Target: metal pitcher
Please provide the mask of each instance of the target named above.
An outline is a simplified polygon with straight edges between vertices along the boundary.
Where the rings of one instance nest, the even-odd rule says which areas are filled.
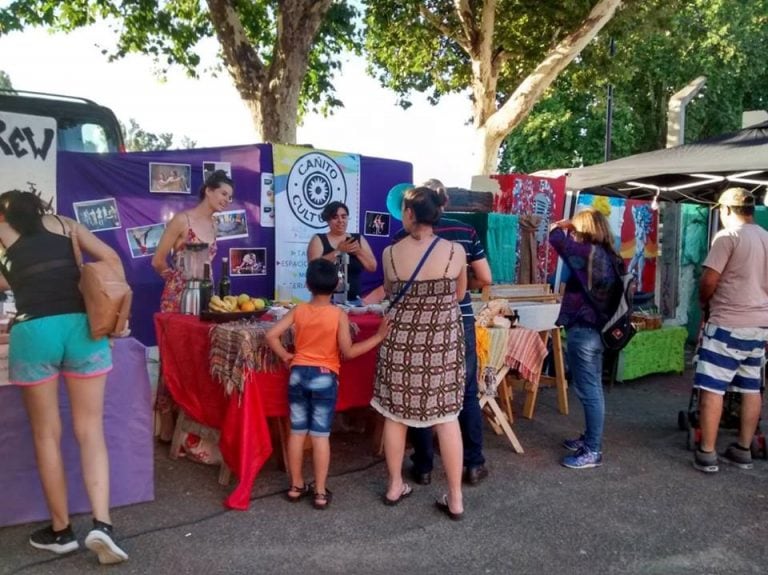
[[[186,283],[181,295],[180,310],[182,314],[199,315],[201,302],[201,284],[200,280],[188,280]]]

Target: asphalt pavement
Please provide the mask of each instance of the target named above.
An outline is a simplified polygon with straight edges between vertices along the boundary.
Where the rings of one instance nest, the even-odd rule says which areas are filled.
[[[0,574],[138,573],[211,574],[371,573],[428,574],[729,574],[768,573],[768,461],[756,460],[753,470],[744,471],[722,464],[719,474],[706,475],[693,469],[685,433],[677,428],[678,411],[687,409],[692,374],[658,375],[618,384],[606,396],[607,409],[603,467],[573,471],[557,464],[564,453],[559,442],[581,431],[582,411],[572,392],[570,416],[559,415],[554,388],[541,390],[534,420],[517,419],[513,426],[526,452],[516,455],[504,438],[486,428],[486,454],[490,475],[483,483],[465,489],[465,519],[460,522],[449,521],[432,504],[445,485],[438,460],[432,486],[414,486],[415,494],[394,508],[381,504],[386,478],[384,462],[372,455],[370,437],[360,432],[334,433],[330,488],[335,496],[329,510],[315,511],[307,500],[292,505],[281,497],[288,480],[272,460],[266,464],[255,484],[251,508],[245,512],[224,510],[221,502],[228,489],[217,485],[217,468],[167,457],[167,446],[156,446],[156,501],[113,510],[118,538],[130,556],[128,563],[102,568],[86,549],[61,558],[29,547],[27,537],[37,524],[0,528]],[[91,519],[81,515],[72,522],[82,541]],[[720,448],[736,437],[732,431],[720,431]],[[519,414],[523,398],[522,392],[515,399]]]

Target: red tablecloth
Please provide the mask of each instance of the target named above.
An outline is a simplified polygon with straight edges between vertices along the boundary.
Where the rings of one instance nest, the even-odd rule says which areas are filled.
[[[221,431],[220,447],[225,463],[239,479],[238,485],[224,502],[227,507],[244,510],[248,508],[253,483],[261,468],[271,454],[272,448],[266,417],[288,416],[287,386],[288,372],[284,367],[278,373],[248,372],[243,394],[226,395],[223,386],[211,379],[209,360],[209,331],[213,324],[202,322],[195,316],[158,312],[154,317],[164,381],[174,399],[190,418]],[[337,404],[337,411],[368,405],[372,395],[376,358],[376,349],[356,358],[342,363]],[[381,318],[373,314],[352,315],[349,319],[361,329],[355,339],[363,339],[373,334],[378,327]]]

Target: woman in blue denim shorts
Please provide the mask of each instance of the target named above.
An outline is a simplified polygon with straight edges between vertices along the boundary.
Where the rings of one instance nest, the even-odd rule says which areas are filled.
[[[291,367],[288,390],[290,410],[291,432],[288,444],[288,464],[292,483],[286,494],[289,501],[297,502],[314,491],[313,506],[317,509],[326,509],[331,502],[331,493],[326,484],[330,460],[330,447],[329,436],[336,403],[341,354],[348,359],[364,354],[377,346],[386,337],[388,322],[384,317],[376,334],[363,341],[352,344],[349,321],[345,312],[330,301],[339,280],[336,266],[328,260],[319,258],[309,262],[306,274],[306,284],[312,295],[310,302],[299,304],[274,325],[266,335],[266,340],[274,352]],[[304,441],[307,433],[311,438],[313,448],[314,488],[305,483],[302,470]],[[295,331],[295,353],[290,353],[282,344],[280,338],[292,326]]]
[[[20,387],[31,425],[39,474],[52,520],[51,525],[34,532],[28,540],[33,547],[61,554],[77,550],[79,544],[70,524],[65,473],[61,451],[61,423],[58,400],[59,375],[64,375],[70,400],[74,430],[80,447],[83,477],[93,514],[93,526],[85,540],[85,545],[96,553],[101,563],[119,563],[129,557],[113,540],[109,506],[109,465],[103,427],[103,409],[106,378],[113,365],[108,338],[91,339],[83,298],[78,288],[80,272],[75,260],[69,231],[75,228],[83,252],[95,260],[107,262],[124,276],[121,260],[115,251],[75,221],[54,215],[36,193],[16,190],[0,194],[0,243],[2,247],[0,289],[13,289],[17,311],[10,333],[9,366],[10,382]]]

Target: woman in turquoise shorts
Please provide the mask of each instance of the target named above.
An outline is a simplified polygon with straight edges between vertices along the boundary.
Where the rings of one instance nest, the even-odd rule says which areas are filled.
[[[121,260],[114,250],[77,222],[51,214],[48,206],[35,193],[13,190],[0,195],[0,289],[13,289],[17,311],[10,333],[9,380],[20,388],[31,425],[39,474],[52,520],[51,525],[34,532],[28,540],[33,547],[63,554],[78,549],[79,543],[71,527],[68,509],[66,480],[61,450],[61,423],[58,404],[59,375],[64,375],[70,401],[75,435],[80,447],[83,478],[93,513],[93,526],[85,539],[85,546],[96,553],[101,563],[119,563],[129,557],[113,540],[109,506],[109,464],[103,426],[103,407],[107,373],[113,368],[108,338],[91,339],[83,300],[78,288],[79,270],[75,261],[69,231],[75,228],[82,251],[94,260],[107,262],[124,276]]]

